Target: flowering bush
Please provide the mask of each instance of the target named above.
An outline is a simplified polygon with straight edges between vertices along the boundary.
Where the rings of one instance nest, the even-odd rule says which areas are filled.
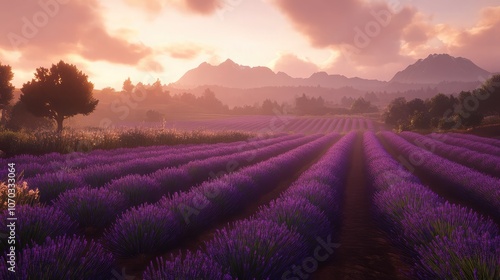
[[[16,185],[15,199],[16,205],[38,205],[40,197],[38,189],[29,189],[27,184],[28,183],[24,182]],[[0,182],[0,210],[4,210],[8,208],[8,185],[3,182]]]

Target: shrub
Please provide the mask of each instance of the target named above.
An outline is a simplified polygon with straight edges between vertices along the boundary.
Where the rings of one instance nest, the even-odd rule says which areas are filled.
[[[16,184],[15,189],[15,201],[16,205],[32,205],[30,206],[38,205],[40,198],[38,189],[29,189],[27,184],[28,183],[24,182],[20,184]],[[9,189],[7,184],[0,182],[0,210],[6,210],[8,207],[8,191]]]
[[[237,222],[233,225],[232,229],[225,228],[218,231],[213,239],[206,243],[206,249],[207,255],[212,257],[215,261],[229,272],[233,278],[237,278],[242,280],[253,279],[280,279],[283,272],[291,265],[302,259],[307,251],[302,238],[299,234],[289,230],[286,226],[276,224],[275,222],[262,220],[246,220]]]
[[[67,191],[59,196],[57,200],[54,202],[54,206],[60,209],[70,216],[73,219],[78,222],[80,227],[90,230],[99,230],[104,228],[113,222],[116,218],[125,208],[126,199],[122,193],[105,189],[91,189],[86,187]]]
[[[263,219],[272,221],[278,224],[287,226],[291,231],[295,231],[302,235],[306,241],[315,244],[317,243],[316,239],[319,237],[324,237],[331,234],[333,229],[326,215],[317,207],[313,205],[304,198],[290,197],[283,197],[271,202],[269,206],[262,208],[256,216],[257,219]]]
[[[186,169],[172,168],[164,168],[166,169],[161,169],[151,174],[151,177],[156,180],[159,184],[163,193],[172,193],[176,191],[183,190],[190,186],[192,181]]]
[[[144,280],[178,280],[182,279],[186,280],[195,279],[210,279],[231,280],[232,278],[228,275],[224,275],[222,267],[217,263],[205,254],[198,251],[195,253],[188,252],[184,258],[180,256],[175,257],[172,261],[167,261],[162,258],[157,258],[155,262],[151,262],[144,272],[143,277]]]
[[[43,245],[36,245],[26,248],[17,256],[16,269],[16,273],[7,270],[7,263],[8,257],[5,255],[0,258],[0,278],[6,280],[29,279],[49,279],[53,280],[74,279],[82,279],[107,280],[112,278],[113,259],[111,254],[107,253],[99,244],[93,241],[87,241],[82,238],[62,236],[54,239],[48,238]]]
[[[40,244],[48,237],[53,238],[57,236],[74,233],[76,229],[76,224],[67,214],[56,208],[48,206],[36,206],[20,205],[16,207],[16,217],[18,218],[16,222],[16,249],[20,249],[27,245],[31,245],[35,243]],[[0,216],[0,228],[7,229],[9,213],[6,209]],[[3,250],[8,247],[7,240],[2,237],[1,248]]]
[[[123,194],[127,201],[128,207],[136,206],[145,203],[152,203],[157,201],[162,197],[162,192],[159,183],[155,180],[149,177],[137,175],[130,175],[114,180],[106,186],[106,189],[119,192]]]
[[[421,256],[418,266],[419,279],[500,279],[500,267],[499,263],[500,249],[500,236],[492,237],[489,233],[479,234],[472,232],[466,229],[456,231],[450,236],[446,236],[438,237],[430,243],[424,246],[419,246],[418,251]]]
[[[112,226],[105,230],[102,244],[116,256],[122,258],[127,258],[137,256],[143,254],[152,254],[161,252],[173,245],[176,241],[183,229],[179,221],[172,211],[152,205],[144,205],[137,208],[134,208],[124,213]]]
[[[32,178],[28,179],[28,182],[31,189],[35,188],[39,190],[40,196],[40,202],[44,203],[49,202],[55,199],[62,193],[69,190],[81,187],[85,185],[84,181],[79,177],[73,174],[68,173],[62,172],[43,174],[39,174]]]

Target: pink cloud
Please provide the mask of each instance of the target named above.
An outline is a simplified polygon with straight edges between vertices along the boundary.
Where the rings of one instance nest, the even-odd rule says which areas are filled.
[[[141,8],[149,13],[153,14],[157,14],[162,11],[163,8],[168,7],[174,7],[181,10],[192,13],[204,15],[212,14],[216,12],[219,8],[223,6],[224,2],[223,0],[123,0],[128,4],[137,7]]]
[[[482,10],[480,19],[475,26],[469,29],[460,31],[455,38],[450,44],[449,48],[452,54],[465,57],[470,59],[481,67],[484,67],[486,70],[494,72],[500,70],[500,66],[498,63],[500,60],[500,54],[499,50],[500,42],[500,7],[489,7]]]
[[[107,33],[98,0],[41,0],[37,1],[8,1],[2,4],[0,11],[0,16],[3,22],[9,22],[0,26],[0,34],[6,34],[0,37],[0,48],[10,51],[17,50],[22,54],[18,65],[24,65],[23,61],[30,61],[43,59],[50,63],[55,62],[70,55],[79,55],[88,60],[99,60],[117,63],[132,65],[151,54],[152,50],[146,46],[130,43],[126,39]]]
[[[319,48],[328,48],[343,52],[350,60],[367,65],[377,65],[394,62],[402,59],[402,55],[400,55],[401,43],[405,30],[413,21],[417,12],[414,8],[394,6],[381,2],[370,2],[358,0],[341,0],[335,1],[313,0],[308,1],[294,0],[273,0],[274,4],[279,8],[292,24],[296,30],[308,38],[312,45]]]
[[[204,48],[196,44],[192,43],[181,43],[177,44],[173,44],[168,46],[164,48],[164,51],[169,54],[172,58],[181,59],[192,59],[196,57],[205,51]]]

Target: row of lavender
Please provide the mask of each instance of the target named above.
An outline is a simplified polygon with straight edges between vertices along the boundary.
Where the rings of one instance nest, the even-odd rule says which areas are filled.
[[[72,218],[78,222],[81,228],[97,230],[102,230],[115,220],[117,216],[125,210],[146,203],[154,203],[160,200],[163,196],[173,194],[178,191],[185,192],[191,187],[204,182],[209,182],[210,178],[214,179],[223,174],[233,172],[244,167],[272,158],[294,148],[318,138],[318,136],[309,136],[279,143],[251,151],[230,155],[214,157],[203,160],[197,160],[175,168],[162,169],[147,176],[137,175],[128,175],[113,181],[100,189],[80,188],[65,192],[54,202],[54,206],[60,208]]]
[[[300,136],[284,136],[275,138],[235,145],[229,144],[214,147],[209,146],[202,150],[196,149],[192,151],[183,148],[176,152],[171,151],[159,152],[157,157],[153,158],[140,158],[106,164],[91,165],[87,168],[49,173],[42,173],[26,180],[31,188],[38,188],[41,194],[40,198],[41,202],[48,202],[54,199],[61,193],[67,190],[85,186],[96,188],[111,182],[113,179],[117,179],[127,175],[135,174],[144,175],[178,166],[185,165],[192,161],[200,160],[218,157],[226,155],[237,154],[248,152],[254,153],[259,148],[293,141],[300,138]],[[197,167],[193,162],[193,165],[186,167]]]
[[[15,162],[18,170],[24,170],[24,177],[29,178],[44,173],[53,173],[61,170],[65,172],[78,171],[83,173],[82,169],[100,166],[112,165],[118,163],[122,165],[131,163],[135,160],[155,160],[159,161],[164,157],[181,156],[184,154],[191,154],[208,150],[229,150],[229,152],[234,152],[253,148],[253,144],[260,145],[261,142],[271,141],[271,143],[279,141],[276,137],[269,139],[261,139],[255,138],[254,140],[233,142],[234,143],[205,144],[193,146],[191,145],[155,147],[153,150],[149,147],[145,150],[142,148],[128,149],[128,152],[114,154],[109,154],[110,151],[101,150],[97,152],[92,152],[86,155],[79,153],[67,154],[69,155],[50,154],[54,156],[26,157],[22,156],[9,159],[10,162]]]
[[[492,176],[500,177],[500,156],[493,155],[479,152],[465,148],[461,144],[463,140],[457,138],[457,146],[447,144],[439,140],[445,140],[449,137],[445,134],[439,134],[439,138],[437,138],[438,135],[428,137],[412,132],[402,132],[400,135],[410,142],[435,154],[466,166],[488,174]]]
[[[313,159],[319,152],[339,137],[335,135],[329,135],[257,164],[244,168],[239,171],[211,181],[207,181],[187,191],[162,198],[157,204],[142,205],[126,212],[110,227],[105,231],[103,241],[106,247],[116,256],[120,258],[127,258],[136,256],[140,254],[154,254],[166,251],[188,235],[198,232],[231,214],[237,213],[245,205],[257,198],[262,194],[275,188],[280,179],[302,166],[303,162]]]
[[[161,279],[298,279],[307,279],[318,267],[319,263],[327,260],[339,245],[332,241],[338,233],[341,215],[342,193],[350,154],[356,135],[353,131],[339,141],[315,164],[303,174],[280,197],[258,211],[252,218],[238,221],[218,231],[213,238],[205,243],[205,249],[194,253],[188,252],[185,257],[178,256],[170,260],[160,258],[150,264],[144,274],[144,280]]]
[[[464,147],[481,153],[490,154],[500,156],[500,140],[495,139],[491,138],[480,137],[473,135],[462,134],[454,133],[440,134],[434,133],[430,135],[430,136],[438,139],[448,144]]]
[[[322,133],[337,132],[335,133],[348,132],[354,130],[374,130],[374,126],[372,121],[368,119],[356,118],[332,118],[328,119],[320,118],[300,119],[291,122],[285,126],[284,131],[293,131],[303,133]]]
[[[102,230],[113,222],[120,213],[134,206],[144,203],[152,203],[160,200],[163,195],[173,193],[180,190],[186,190],[190,187],[207,179],[210,173],[219,171],[228,172],[234,171],[240,168],[278,155],[293,148],[304,144],[318,138],[318,136],[310,136],[290,140],[275,144],[252,151],[200,160],[191,162],[178,168],[172,168],[162,169],[150,176],[130,175],[120,178],[101,188],[92,189],[84,186],[78,186],[61,194],[54,202],[52,206],[46,207],[21,207],[18,211],[18,216],[24,218],[18,222],[17,236],[18,242],[24,246],[33,242],[38,243],[43,242],[46,237],[54,237],[58,235],[75,233],[80,228],[90,233]],[[3,228],[8,213],[1,213],[0,224]],[[225,168],[228,163],[234,163],[229,171]],[[6,248],[6,244],[1,244],[0,249]]]
[[[500,147],[500,139],[498,138],[490,138],[482,137],[471,134],[450,133],[448,133],[448,134],[449,136],[464,139],[471,141],[475,143],[481,143],[496,147]]]
[[[315,133],[348,132],[352,130],[361,130],[365,129],[374,131],[375,127],[372,120],[360,117],[303,117],[279,115],[277,116],[258,116],[213,120],[177,122],[176,124],[168,124],[170,127],[183,130],[203,129],[208,130],[235,130],[261,132],[276,131],[300,133]]]
[[[458,163],[446,159],[410,143],[401,137],[391,132],[384,131],[380,133],[383,139],[385,139],[407,162],[409,168],[417,168],[438,179],[443,183],[441,188],[446,188],[450,191],[468,201],[484,208],[496,219],[500,219],[500,179],[493,177],[487,175]]]
[[[5,279],[29,279],[34,278],[41,279],[112,279],[114,258],[108,249],[117,256],[129,256],[139,252],[157,252],[161,248],[165,249],[165,240],[181,239],[186,233],[194,232],[212,223],[221,217],[239,209],[249,198],[256,197],[264,191],[268,191],[277,181],[291,170],[299,169],[304,160],[309,160],[337,138],[334,134],[320,138],[311,136],[306,138],[308,143],[291,151],[240,171],[203,184],[183,193],[177,193],[155,204],[146,204],[125,212],[117,222],[106,231],[102,240],[106,246],[106,250],[98,243],[77,237],[70,237],[71,233],[76,231],[78,224],[56,206],[37,207],[23,206],[18,207],[18,215],[23,217],[23,223],[18,226],[18,244],[30,244],[19,253],[17,263],[19,273],[14,274],[7,271],[8,256],[4,255],[0,265],[0,275]],[[92,211],[91,215],[101,215]],[[47,238],[43,244],[43,237]]]
[[[373,133],[364,133],[364,147],[367,158],[367,169],[375,190],[374,204],[378,214],[385,228],[393,239],[414,263],[413,277],[420,279],[500,279],[500,231],[497,225],[493,222],[468,209],[448,203],[420,183],[418,178],[413,175],[387,153]],[[393,147],[402,143],[394,139],[390,141]],[[397,135],[385,134],[385,138],[395,138]]]

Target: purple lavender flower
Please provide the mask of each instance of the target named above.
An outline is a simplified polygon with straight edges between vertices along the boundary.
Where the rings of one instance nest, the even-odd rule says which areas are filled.
[[[290,230],[295,231],[302,235],[306,241],[316,245],[316,238],[319,236],[325,236],[330,235],[333,229],[327,216],[317,207],[313,205],[304,198],[290,197],[283,197],[271,202],[269,206],[263,208],[256,214],[255,218],[267,220],[275,222],[281,225],[287,226]]]
[[[112,278],[113,259],[112,255],[108,253],[97,243],[93,241],[87,241],[83,238],[62,236],[54,239],[48,238],[44,244],[26,248],[17,257],[15,274],[7,270],[7,264],[8,256],[5,255],[0,258],[0,279],[10,280],[29,279],[49,279],[53,280],[74,279],[108,280]]]
[[[38,206],[18,205],[16,208],[16,213],[17,221],[15,221],[16,225],[16,248],[20,249],[28,245],[36,243],[40,244],[48,237],[53,238],[60,235],[71,234],[75,232],[77,224],[66,214],[60,210],[56,208],[48,206]],[[7,224],[10,222],[6,219],[10,217],[8,211],[4,211],[0,216],[0,228],[7,229]],[[1,246],[2,252],[7,246],[7,240],[2,238]]]
[[[62,193],[68,190],[86,186],[84,182],[80,177],[70,173],[62,172],[54,173],[39,174],[33,178],[27,179],[28,185],[30,189],[34,189],[38,188],[40,193],[40,202],[47,202],[51,201],[56,198]]]
[[[112,181],[112,182],[105,186],[105,188],[110,190],[119,192],[123,194],[126,199],[128,207],[136,206],[145,203],[152,203],[158,201],[161,197],[163,193],[158,182],[150,177],[137,175],[128,175]]]
[[[209,279],[218,280],[233,280],[229,275],[223,273],[223,268],[215,261],[200,251],[194,253],[188,252],[182,259],[182,256],[171,257],[172,260],[166,260],[163,258],[158,258],[147,267],[143,275],[143,280],[189,280],[202,279],[211,280]]]
[[[73,219],[78,222],[80,227],[89,230],[99,230],[105,228],[115,220],[118,214],[125,210],[126,201],[124,194],[103,188],[99,189],[93,189],[86,187],[67,191],[59,196],[57,200],[54,202],[54,206],[60,209]]]
[[[339,216],[341,211],[340,206],[339,199],[337,191],[328,185],[321,183],[317,181],[311,181],[309,182],[300,183],[295,183],[282,195],[283,197],[298,198],[303,198],[307,199],[310,203],[316,206],[329,217],[330,220],[332,220]]]
[[[171,210],[152,205],[144,205],[129,210],[116,220],[114,224],[105,230],[103,240],[103,245],[116,256],[122,258],[133,257],[142,254],[152,254],[162,252],[174,244],[185,232],[185,228]]]
[[[233,278],[237,278],[241,280],[262,279],[279,279],[282,273],[292,265],[303,258],[307,252],[307,248],[303,240],[299,234],[289,230],[286,226],[277,224],[271,221],[259,220],[243,220],[235,223],[231,229],[225,228],[217,232],[214,238],[206,243],[206,249],[207,255],[214,259],[219,265],[228,271]]]
[[[474,232],[471,232],[467,229],[456,230],[451,236],[446,236],[438,237],[428,244],[419,247],[418,251],[421,256],[417,269],[421,279],[500,279],[500,236],[493,237],[487,232],[482,234]]]

